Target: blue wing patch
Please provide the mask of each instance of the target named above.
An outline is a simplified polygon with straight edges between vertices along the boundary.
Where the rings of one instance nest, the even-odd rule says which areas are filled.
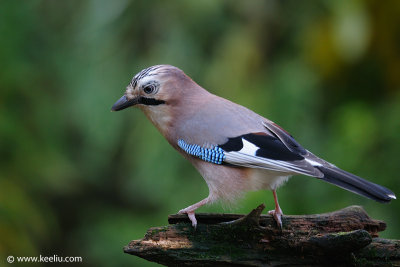
[[[225,155],[224,150],[217,146],[215,146],[212,148],[205,148],[195,144],[187,144],[184,140],[180,139],[179,141],[178,139],[178,146],[187,153],[194,156],[198,157],[204,161],[216,164],[222,164],[225,159]]]
[[[252,168],[258,168],[287,173],[297,173],[317,177],[323,177],[322,173],[306,160],[302,153],[304,149],[300,145],[296,146],[286,140],[284,144],[279,138],[263,133],[256,133],[252,134],[247,134],[232,138],[228,138],[227,142],[210,148],[206,148],[196,144],[189,144],[180,138],[177,143],[180,148],[188,154],[199,158],[207,162],[217,164],[221,164],[229,166],[238,166]]]

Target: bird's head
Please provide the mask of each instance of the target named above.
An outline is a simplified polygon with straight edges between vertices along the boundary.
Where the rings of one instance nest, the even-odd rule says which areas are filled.
[[[158,106],[167,104],[167,101],[177,93],[176,91],[181,87],[176,86],[177,81],[176,77],[183,76],[187,76],[179,69],[169,65],[157,65],[144,69],[135,75],[127,87],[124,95],[112,106],[111,111],[118,111],[129,107],[137,105],[142,108]]]
[[[186,102],[198,93],[205,90],[200,87],[189,78],[183,71],[176,67],[169,65],[155,65],[141,71],[135,75],[127,87],[125,93],[111,108],[112,111],[119,111],[134,106],[139,107],[158,128],[164,128],[165,124],[169,122],[173,112],[182,102]]]

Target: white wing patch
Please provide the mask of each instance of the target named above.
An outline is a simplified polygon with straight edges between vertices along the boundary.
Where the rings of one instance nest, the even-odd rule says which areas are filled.
[[[249,155],[251,155],[255,156],[256,155],[256,151],[260,148],[255,145],[251,143],[243,138],[242,137],[243,148],[239,151],[237,152]]]
[[[316,177],[321,177],[324,175],[317,169],[313,167],[317,166],[321,166],[323,165],[313,160],[307,159],[296,161],[287,161],[271,159],[263,157],[257,156],[256,153],[260,148],[254,144],[243,138],[241,139],[243,146],[240,151],[235,151],[225,152],[225,162],[228,163],[239,166],[254,168],[260,168],[275,171],[287,173],[299,173]]]
[[[315,161],[305,158],[305,160],[313,166],[323,166],[323,165]]]

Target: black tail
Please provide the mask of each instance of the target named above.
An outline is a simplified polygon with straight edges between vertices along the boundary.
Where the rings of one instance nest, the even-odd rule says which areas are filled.
[[[345,171],[338,168],[332,167],[316,166],[324,175],[321,179],[325,181],[338,186],[342,188],[355,193],[374,200],[380,202],[387,203],[396,198],[392,191],[384,187],[365,180],[357,176]]]

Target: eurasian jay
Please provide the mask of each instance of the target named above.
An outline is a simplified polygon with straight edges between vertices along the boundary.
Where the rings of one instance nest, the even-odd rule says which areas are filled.
[[[301,146],[289,133],[273,122],[240,105],[210,93],[197,84],[181,70],[173,66],[167,65],[156,65],[143,70],[133,77],[124,94],[112,107],[112,111],[118,111],[133,106],[138,106],[173,147],[192,163],[206,181],[209,189],[209,196],[199,202],[179,211],[180,214],[187,214],[195,228],[197,224],[194,211],[204,205],[220,199],[232,202],[245,192],[265,189],[272,190],[275,202],[275,209],[269,212],[275,219],[279,227],[282,227],[281,217],[283,213],[278,203],[276,189],[289,179],[292,175],[301,174],[317,178],[352,192],[377,201],[386,203],[396,198],[395,194],[387,188],[365,180],[341,169],[330,163],[316,156]]]

